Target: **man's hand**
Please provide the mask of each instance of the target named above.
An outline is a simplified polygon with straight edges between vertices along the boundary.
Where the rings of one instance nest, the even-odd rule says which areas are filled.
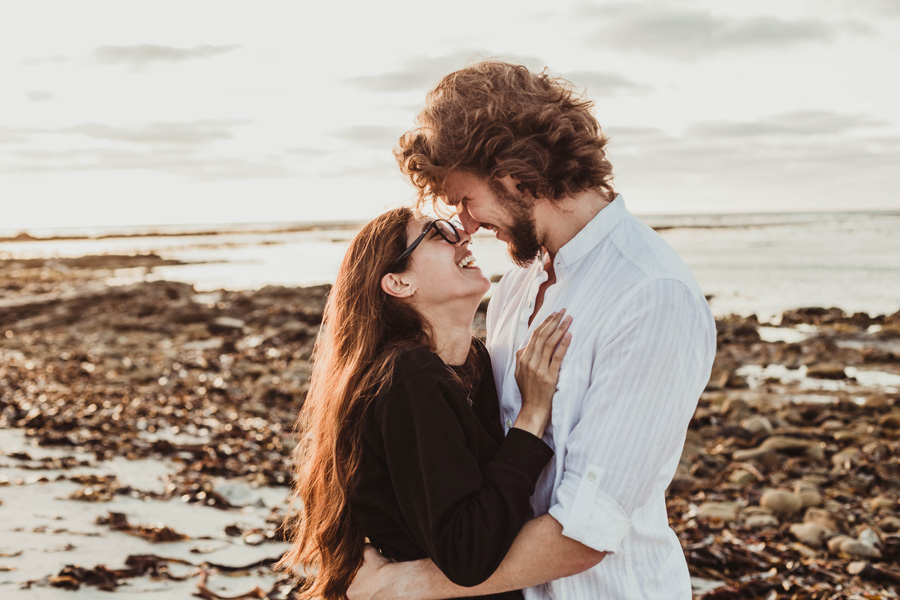
[[[433,600],[488,595],[537,585],[552,580],[577,574],[593,567],[603,560],[605,553],[593,549],[562,535],[562,527],[551,515],[543,515],[525,524],[499,568],[486,582],[474,587],[462,587],[451,583],[429,559],[395,563],[380,555],[374,548],[366,546],[364,562],[348,592],[349,600]]]
[[[350,600],[377,600],[388,597],[384,595],[385,590],[382,589],[383,583],[380,570],[391,561],[379,553],[373,546],[366,544],[364,551],[364,560],[363,564],[356,574],[348,590],[347,594]]]

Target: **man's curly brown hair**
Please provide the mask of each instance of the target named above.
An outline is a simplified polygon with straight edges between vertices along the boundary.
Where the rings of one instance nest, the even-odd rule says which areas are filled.
[[[418,206],[443,196],[443,180],[450,171],[461,170],[486,178],[514,177],[519,183],[518,189],[533,196],[557,200],[589,189],[602,189],[612,200],[612,168],[604,152],[607,141],[591,111],[593,103],[578,93],[569,81],[549,75],[545,70],[535,74],[523,66],[499,61],[484,61],[449,74],[427,95],[425,107],[417,119],[417,127],[402,136],[395,154],[401,169],[418,189]]]

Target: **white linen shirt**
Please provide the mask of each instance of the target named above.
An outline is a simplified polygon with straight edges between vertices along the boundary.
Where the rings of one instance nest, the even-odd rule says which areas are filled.
[[[563,362],[550,423],[543,438],[556,452],[539,480],[532,500],[535,516],[548,513],[563,526],[563,534],[607,555],[600,564],[582,573],[525,590],[526,600],[637,599],[691,599],[691,586],[686,562],[677,535],[669,528],[664,495],[680,458],[688,425],[709,377],[716,347],[715,324],[706,299],[686,266],[662,238],[628,212],[620,195],[593,218],[553,259],[557,281],[546,290],[543,304],[529,327],[538,288],[548,278],[542,260],[508,272],[498,285],[487,312],[487,341],[501,403],[501,415],[506,431],[512,426],[521,407],[521,397],[514,377],[515,350],[524,346],[535,328],[551,313],[564,308],[574,318],[570,328],[573,338]]]

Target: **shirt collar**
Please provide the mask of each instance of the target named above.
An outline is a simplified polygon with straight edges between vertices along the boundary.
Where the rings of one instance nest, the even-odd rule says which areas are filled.
[[[600,244],[609,233],[624,219],[630,214],[626,209],[623,197],[619,193],[613,201],[602,209],[570,240],[557,252],[554,264],[556,271],[564,270],[579,260]]]

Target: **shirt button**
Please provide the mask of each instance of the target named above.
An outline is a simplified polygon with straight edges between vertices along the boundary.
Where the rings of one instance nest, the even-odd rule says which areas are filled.
[[[507,428],[511,428],[513,424],[511,420],[512,419],[508,419],[510,418],[506,419],[506,424]]]
[[[531,308],[533,303],[530,301],[528,301],[526,305],[527,308]]]
[[[595,473],[591,472],[589,474],[588,472],[587,478],[589,481],[593,481],[597,478],[596,477]]]

